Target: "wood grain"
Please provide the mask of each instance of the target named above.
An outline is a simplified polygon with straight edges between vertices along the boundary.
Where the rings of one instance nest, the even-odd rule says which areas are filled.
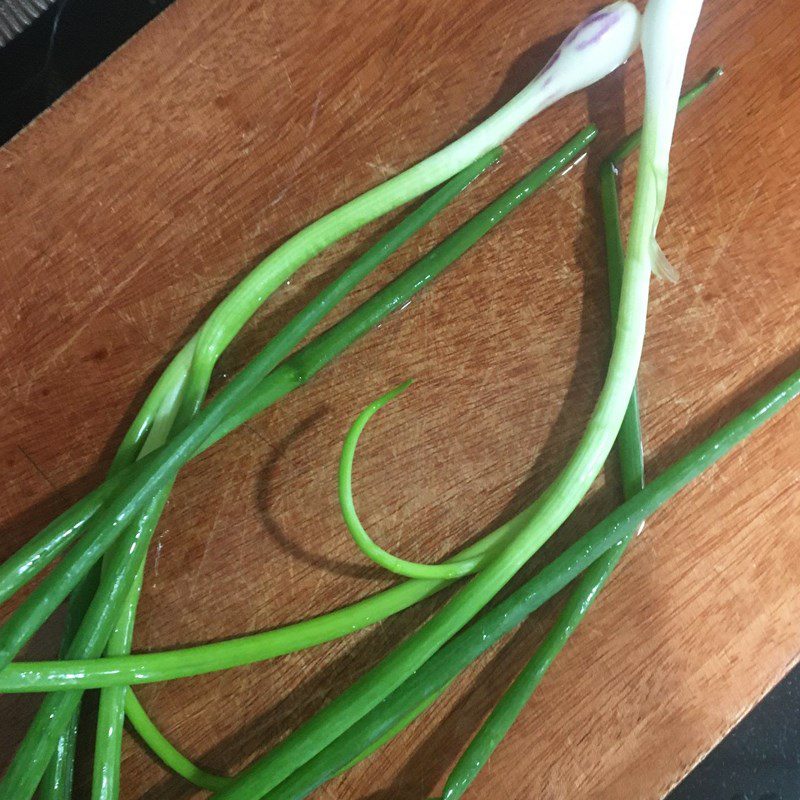
[[[123,429],[160,369],[230,286],[280,240],[337,204],[421,158],[492,109],[529,79],[564,32],[596,4],[591,0],[558,3],[409,1],[203,4],[180,0],[0,151],[2,301],[0,305],[0,456],[4,468],[2,557],[100,479]],[[638,123],[642,91],[639,57],[620,74],[551,110],[512,139],[502,165],[356,293],[357,303],[592,117],[603,130],[590,158],[523,208],[420,297],[313,381],[192,464],[183,472],[151,552],[136,638],[137,650],[153,650],[260,630],[351,601],[388,584],[354,549],[336,512],[335,471],[342,434],[363,403],[409,375],[418,383],[398,405],[373,422],[358,456],[356,490],[365,521],[396,552],[429,560],[445,555],[527,503],[553,477],[579,436],[598,391],[607,354],[608,315],[596,193],[597,162],[624,130]],[[661,797],[793,665],[800,651],[800,598],[796,586],[800,412],[793,407],[654,517],[470,796],[555,799]],[[727,78],[681,118],[662,244],[683,275],[677,286],[655,282],[641,379],[648,466],[653,475],[798,364],[800,291],[797,278],[800,60],[796,45],[800,6],[790,0],[707,0],[687,73],[691,81],[722,62]],[[143,688],[139,695],[158,723],[186,753],[211,769],[233,772],[253,759],[375,661],[437,605],[442,598],[347,640],[250,668]],[[431,796],[478,723],[554,618],[555,602],[468,675],[431,713],[368,762],[318,792],[317,797],[410,800]],[[385,220],[319,258],[273,298],[225,355],[219,377],[236,369],[312,292],[387,226]],[[124,797],[142,800],[200,797],[163,770],[132,736],[124,743]],[[546,555],[595,522],[619,500],[613,464]],[[6,761],[36,703],[29,698],[4,698],[0,751]],[[51,652],[58,624],[51,625],[37,652]]]

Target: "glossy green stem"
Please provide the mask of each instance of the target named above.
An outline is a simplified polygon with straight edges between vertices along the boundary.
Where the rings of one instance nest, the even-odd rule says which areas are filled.
[[[530,660],[498,702],[460,758],[445,783],[441,800],[457,800],[465,793],[525,707],[550,666],[581,622],[618,563],[633,536],[641,532],[641,528],[630,532],[617,544],[586,569],[552,627]],[[612,327],[615,327],[625,258],[621,229],[616,176],[622,161],[635,151],[640,139],[638,130],[626,139],[600,168],[600,192],[605,234]],[[616,442],[624,499],[630,499],[644,488],[644,465],[638,394],[635,388]],[[704,81],[684,95],[679,103],[680,111],[701,94],[722,72],[716,69]]]
[[[400,222],[322,291],[278,333],[272,344],[276,361],[287,356],[303,337],[353,289],[410,238],[459,195],[471,182],[500,157],[500,150],[496,149],[487,154],[454,177]],[[123,686],[104,689],[101,693],[98,717],[94,765],[93,800],[116,800],[119,793],[119,765],[124,717],[125,698],[129,690]],[[119,623],[109,638],[106,656],[124,655],[130,652],[136,610],[143,575],[141,570],[130,590]],[[164,444],[176,429],[185,424],[184,413],[194,417],[195,407],[190,397],[183,397],[174,417],[171,413],[161,430],[152,429],[144,448],[144,453]],[[116,546],[125,547],[124,537]]]
[[[262,381],[307,333],[310,319],[314,324],[365,275],[386,257],[386,241],[369,258],[361,260],[357,269],[351,270],[326,289],[316,303],[302,311],[181,430],[163,447],[140,461],[138,468],[124,470],[125,480],[115,475],[113,492],[98,492],[105,500],[91,521],[91,527],[63,556],[61,561],[20,606],[0,630],[0,665],[8,663],[24,644],[121,533],[137,511],[165,481],[167,476],[182,465],[214,435],[219,427],[243,408],[250,410],[254,401],[258,403]],[[306,362],[311,354],[323,356],[316,370],[333,357],[313,342],[303,350]],[[351,326],[362,333],[372,327],[368,314],[347,317]],[[324,335],[327,346],[331,341],[331,331],[335,330],[344,344],[337,353],[353,340],[341,326],[335,326]],[[500,156],[496,150],[482,159],[477,169],[469,169],[473,178]],[[389,301],[387,313],[394,308],[390,298],[382,298]],[[405,238],[397,237],[397,247]]]
[[[118,609],[116,616],[110,622],[106,635],[105,654],[114,655],[129,653],[133,637],[135,618],[144,572],[147,548],[172,487],[171,483],[161,490],[145,510],[142,519],[148,520],[151,533],[139,550],[127,536],[114,548],[106,556],[102,565],[105,570],[122,570],[121,565],[139,553],[138,564],[133,580],[126,591],[121,587],[118,594],[110,591],[103,598],[100,585],[97,592],[105,603]],[[125,697],[130,690],[125,685],[101,690],[99,701],[93,768],[92,800],[116,800],[120,791],[120,771]],[[91,653],[84,651],[84,657],[91,657]]]
[[[444,581],[410,581],[341,610],[279,629],[238,639],[169,652],[104,659],[98,663],[82,660],[63,663],[14,664],[0,671],[0,691],[31,691],[80,686],[84,688],[148,682],[192,675],[249,663],[300,649],[344,635],[403,609],[447,585]],[[522,181],[454,233],[416,264],[342,320],[296,353],[271,373],[214,433],[214,437],[225,435],[227,426],[234,426],[306,381],[354,341],[380,322],[393,310],[399,307],[443,270],[537,188],[572,161],[596,137],[596,128],[588,126]],[[458,557],[469,557],[501,543],[513,526],[508,525],[461,553]],[[155,454],[151,454],[140,463],[149,463]]]
[[[39,800],[71,800],[73,793],[74,759],[80,712],[78,707],[59,737],[54,754],[46,770],[39,788]],[[93,580],[84,582],[73,592],[68,606],[66,622],[59,657],[66,658],[81,621],[92,600],[99,576],[99,569],[97,576],[92,576]]]
[[[465,560],[460,559],[439,564],[424,564],[400,558],[390,553],[373,541],[361,522],[355,508],[352,489],[352,474],[355,452],[361,434],[369,421],[377,412],[407,389],[411,384],[410,380],[388,392],[368,405],[358,416],[346,435],[343,444],[338,476],[338,490],[340,506],[345,524],[358,547],[367,557],[380,566],[396,574],[415,579],[435,579],[454,580],[474,572],[484,560],[484,554]]]
[[[624,251],[620,221],[616,182],[617,166],[620,162],[618,158],[614,161],[608,160],[600,167],[600,192],[605,236],[612,332],[616,325],[624,260]],[[644,458],[639,405],[638,389],[635,385],[616,441],[623,495],[627,500],[644,487]]]
[[[437,696],[472,662],[622,540],[636,532],[641,523],[688,484],[716,463],[748,436],[771,419],[800,394],[800,370],[798,370],[660,474],[640,492],[624,503],[521,587],[462,631],[377,707],[275,789],[264,796],[268,800],[295,800],[306,796],[373,743],[382,738],[402,720],[407,720],[410,711],[420,707],[429,699]],[[247,800],[256,800],[263,795],[253,791]],[[223,792],[214,797],[230,797],[229,793]]]
[[[125,711],[128,719],[134,729],[166,766],[185,779],[201,788],[213,791],[224,788],[232,780],[224,776],[215,775],[200,768],[176,749],[163,735],[149,717],[132,691],[128,689],[125,696]]]
[[[102,574],[97,590],[67,652],[68,658],[83,657],[98,657],[104,649],[111,629],[118,618],[121,606],[130,585],[143,560],[160,511],[160,507],[154,507],[151,515],[141,514],[136,527],[137,536],[126,553],[117,553],[117,557]],[[46,694],[0,785],[0,796],[23,800],[32,796],[54,752],[62,733],[68,725],[80,703],[82,690]]]

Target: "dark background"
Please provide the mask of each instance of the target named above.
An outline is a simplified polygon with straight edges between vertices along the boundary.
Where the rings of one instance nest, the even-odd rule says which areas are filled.
[[[0,94],[6,101],[0,108],[0,143],[4,143],[171,2],[167,0],[59,0],[24,32],[0,50]],[[800,735],[800,668],[796,668],[761,702],[669,796],[667,800],[800,800],[800,759],[797,752]]]

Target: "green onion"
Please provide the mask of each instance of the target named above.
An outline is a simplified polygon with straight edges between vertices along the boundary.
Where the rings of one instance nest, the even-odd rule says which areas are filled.
[[[136,610],[143,579],[147,549],[171,489],[171,485],[162,489],[146,509],[138,524],[145,522],[147,534],[133,543],[125,535],[103,560],[102,568],[113,575],[116,571],[118,581],[128,582],[128,577],[133,571],[133,579],[125,594],[121,589],[117,596],[110,590],[104,597],[101,591],[103,581],[98,582],[95,602],[107,604],[119,609],[106,630],[105,653],[112,655],[130,653]],[[123,686],[101,690],[98,710],[92,792],[93,800],[115,800],[119,793],[122,734],[124,722],[124,702],[128,688]],[[94,652],[88,645],[82,652],[69,655],[89,656]],[[54,717],[50,720],[50,729],[57,733],[58,723]],[[85,611],[87,620],[91,611],[91,603]],[[40,736],[44,741],[48,734],[41,732]],[[53,705],[60,702],[56,694]]]
[[[632,535],[647,518],[688,484],[720,460],[744,439],[772,418],[800,394],[800,373],[799,369],[660,474],[640,492],[624,503],[510,596],[479,618],[453,639],[377,707],[270,793],[265,795],[258,789],[251,791],[251,783],[239,777],[226,789],[214,796],[220,798],[245,797],[250,800],[266,796],[270,800],[286,800],[304,797],[394,728],[400,720],[408,720],[409,712],[436,697],[472,662],[627,536]],[[246,777],[250,770],[246,768],[241,777]]]
[[[641,528],[631,531],[617,544],[586,569],[551,629],[528,663],[499,701],[459,759],[445,783],[441,800],[456,800],[464,794],[508,731],[538,686],[548,669],[586,614],[618,563],[631,539],[640,532]],[[600,168],[601,199],[605,229],[612,323],[615,324],[624,259],[617,193],[616,176],[623,159],[634,150],[641,136],[638,132],[627,138]],[[644,488],[644,462],[637,393],[634,389],[617,441],[624,499],[630,499]],[[679,111],[695,99],[722,73],[716,69],[704,81],[681,98]]]
[[[294,236],[264,260],[213,313],[200,332],[187,343],[163,373],[123,441],[119,456],[126,463],[133,460],[160,415],[172,421],[181,397],[202,397],[197,388],[206,384],[216,354],[220,352],[263,300],[303,263],[349,233],[436,186],[501,143],[531,117],[570,92],[576,91],[603,77],[625,61],[639,42],[639,15],[632,3],[618,1],[605,9],[614,18],[588,43],[575,34],[584,31],[595,15],[576,28],[542,72],[515,97],[483,123],[441,151],[332,212]],[[91,501],[85,506],[65,512],[14,559],[11,565],[0,568],[0,603],[13,593],[13,578],[18,571],[30,579],[74,538],[74,528],[85,525]],[[100,498],[93,493],[94,511]],[[194,367],[197,373],[188,377]]]
[[[312,646],[367,626],[409,606],[446,586],[444,581],[408,581],[343,609],[274,630],[226,641],[166,652],[132,656],[72,660],[57,662],[16,662],[0,671],[0,692],[41,691],[70,688],[99,688],[115,685],[142,683],[189,676],[250,663]],[[327,331],[321,334],[275,369],[215,432],[211,440],[216,440],[256,413],[303,384],[354,341],[380,322],[439,273],[514,207],[575,159],[596,136],[595,126],[588,126],[545,161],[525,179],[499,198],[415,265]],[[460,557],[468,556],[480,548],[473,546],[463,551]]]
[[[282,386],[301,384],[366,331],[428,283],[533,191],[535,187],[561,168],[596,135],[596,130],[589,128],[579,134],[553,158],[534,171],[526,183],[515,187],[453,234],[441,245],[339,323],[300,350],[271,375],[276,382],[270,397],[274,399],[283,395]],[[142,464],[155,460],[158,466],[155,474],[135,474],[130,486],[121,490],[99,514],[117,520],[129,514],[130,497],[148,497],[148,490],[157,490],[168,469],[174,469],[215,431],[228,412],[243,400],[252,401],[251,385],[258,392],[261,376],[259,371],[266,351],[262,351],[184,429],[163,448],[144,459]],[[65,724],[65,711],[79,701],[79,692],[64,692],[58,705],[51,695],[45,699],[44,712],[36,718],[0,788],[18,785],[31,792],[37,779],[33,764],[38,770],[42,758],[49,757],[54,741],[45,734],[55,729],[55,724],[46,725],[48,717],[56,719],[59,726]],[[97,538],[86,544],[82,538],[40,586],[45,584],[63,565],[83,544],[83,551],[98,549]],[[124,580],[121,576],[115,584],[118,589],[127,588],[134,576],[126,563]],[[102,603],[104,610],[119,608],[119,601]],[[107,589],[101,596],[109,597]]]
[[[666,185],[660,174],[665,147],[668,156],[680,88],[670,109],[672,83],[665,87],[663,98],[657,93],[662,87],[651,81],[646,88],[651,99],[646,101],[640,162],[614,344],[604,385],[580,443],[559,475],[528,510],[528,516],[512,539],[439,612],[358,681],[280,743],[271,752],[244,771],[235,784],[218,795],[229,799],[261,797],[335,740],[394,691],[410,675],[418,670],[496,595],[565,520],[587,492],[609,454],[623,420],[634,385],[644,338],[652,254],[651,243],[662,209]],[[684,34],[686,41],[677,40],[669,74],[670,83],[678,71],[680,80],[694,25],[680,23],[673,32]],[[663,50],[657,46],[650,53],[660,67]]]
[[[77,709],[72,718],[65,727],[58,739],[53,757],[48,765],[39,788],[39,800],[71,800],[73,794],[74,758],[78,732],[79,714]],[[60,657],[65,658],[94,592],[94,584],[85,581],[73,594],[68,607],[65,628],[60,650]]]

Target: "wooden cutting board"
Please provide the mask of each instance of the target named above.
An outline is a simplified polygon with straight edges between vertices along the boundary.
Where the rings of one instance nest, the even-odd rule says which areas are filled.
[[[564,32],[596,6],[595,2],[284,2],[200,3],[180,0],[1,150],[0,438],[3,558],[101,478],[122,432],[161,368],[233,284],[282,239],[333,207],[428,154],[495,108],[535,74]],[[603,130],[588,159],[543,191],[418,298],[314,380],[185,468],[151,551],[135,646],[153,651],[258,631],[344,604],[391,584],[354,549],[336,511],[335,474],[342,435],[363,404],[406,377],[418,379],[414,389],[368,429],[357,460],[356,497],[366,523],[392,549],[411,558],[437,560],[528,503],[553,478],[581,433],[598,392],[608,353],[608,312],[597,195],[597,164],[623,131],[638,124],[643,91],[639,56],[617,75],[548,111],[510,140],[503,163],[354,294],[353,307],[592,118]],[[471,793],[475,798],[653,798],[662,797],[796,661],[800,648],[798,447],[800,410],[793,406],[655,516]],[[686,75],[691,82],[721,62],[727,77],[680,119],[662,245],[682,274],[677,286],[655,281],[641,379],[648,472],[656,474],[799,364],[800,124],[800,6],[792,0],[707,0]],[[232,773],[246,765],[365,670],[445,599],[441,598],[349,639],[265,664],[140,689],[142,702],[177,745],[209,769]],[[472,732],[538,642],[559,607],[555,601],[467,675],[436,709],[365,764],[317,793],[321,799],[419,800],[433,794]],[[385,219],[318,258],[269,301],[223,358],[218,381],[239,367],[306,299],[390,224]],[[130,736],[124,745],[124,797],[151,800],[196,797]],[[620,499],[613,461],[546,556],[604,516]],[[36,705],[29,697],[2,699],[4,764]],[[29,655],[53,654],[60,617]]]

